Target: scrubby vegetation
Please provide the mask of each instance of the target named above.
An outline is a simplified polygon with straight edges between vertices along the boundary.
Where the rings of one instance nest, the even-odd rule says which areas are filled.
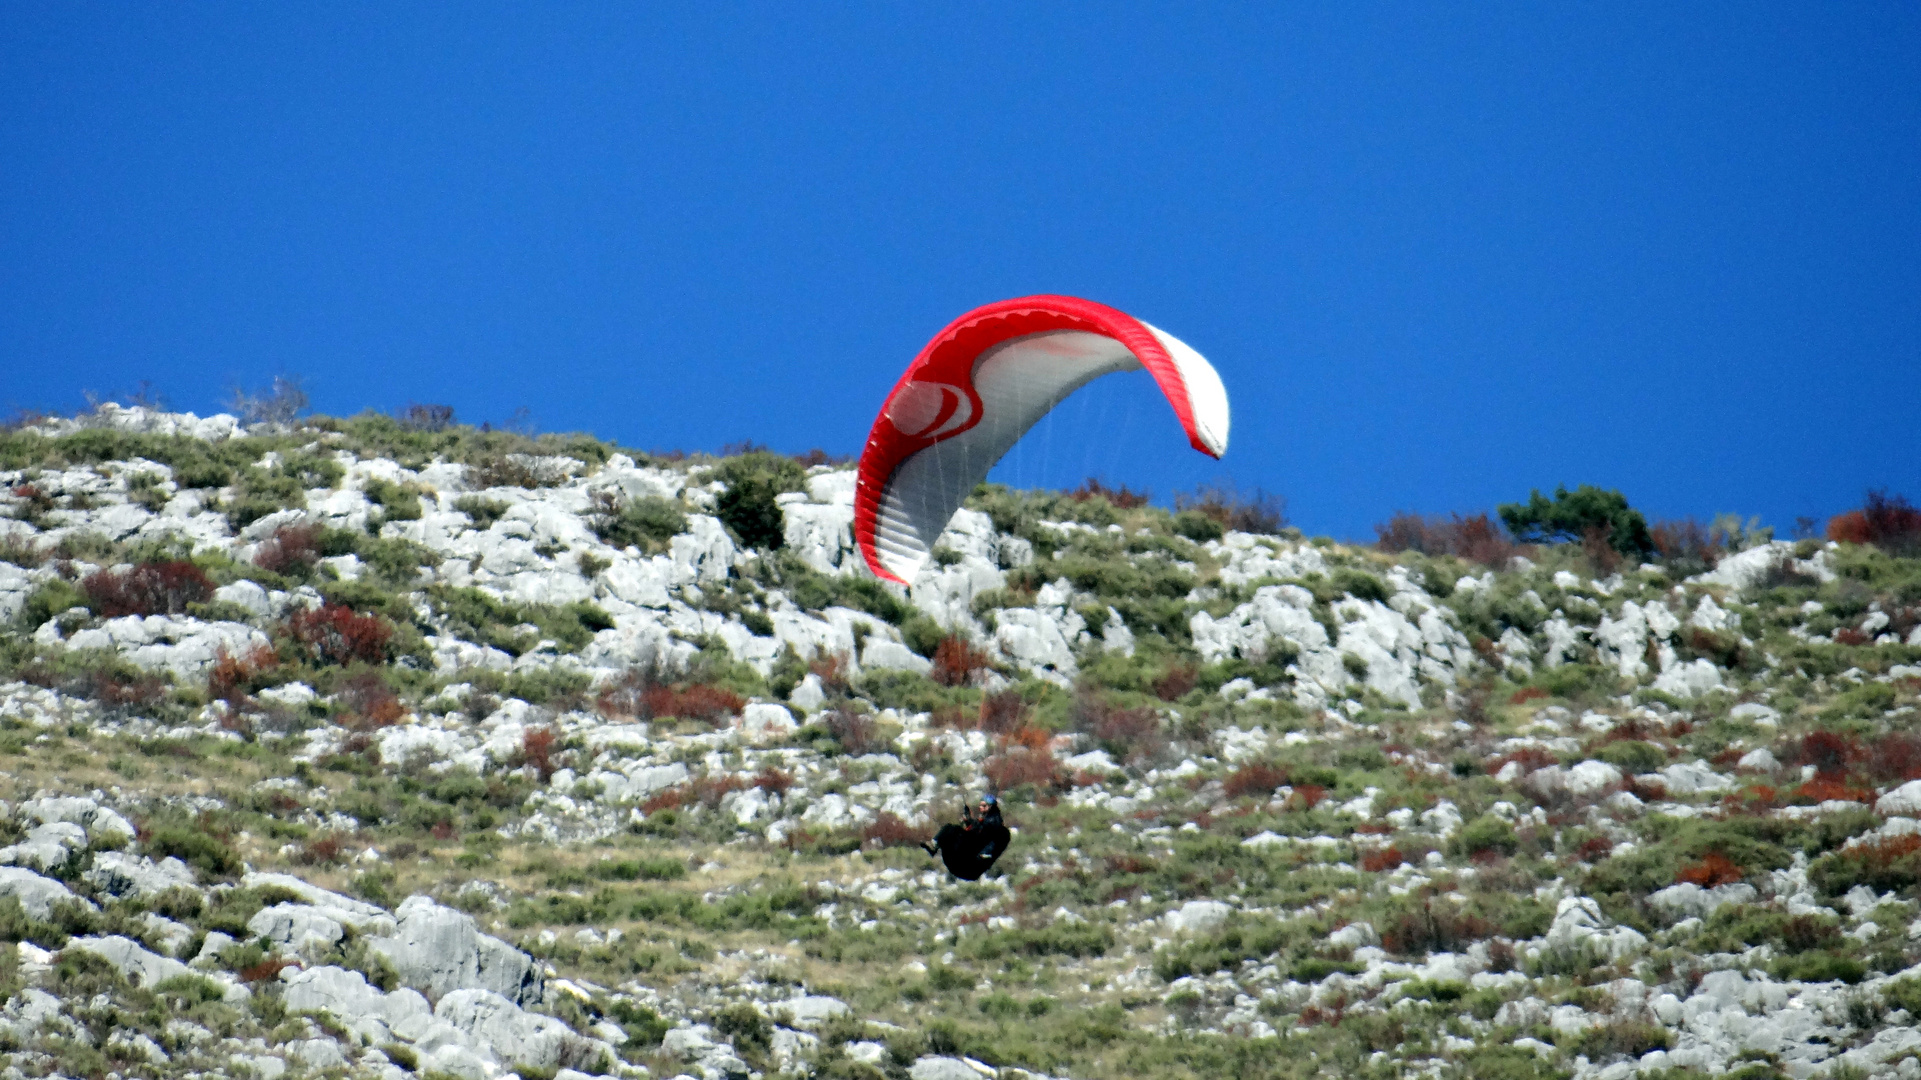
[[[433,409],[306,420],[270,404],[225,437],[58,423],[0,433],[6,521],[0,521],[2,862],[68,893],[54,904],[0,873],[0,1053],[25,1074],[230,1075],[262,1055],[315,1074],[435,1073],[435,1048],[396,1024],[378,1037],[335,1012],[289,1010],[286,988],[300,971],[334,967],[386,992],[412,984],[359,930],[301,944],[262,932],[263,912],[307,903],[275,871],[391,912],[415,894],[462,913],[553,969],[532,1009],[563,1025],[565,1049],[515,1069],[900,1076],[928,1056],[1082,1077],[1663,1075],[1898,1074],[1921,984],[1921,739],[1921,577],[1912,507],[1886,492],[1829,524],[1830,541],[1776,542],[1753,522],[1647,523],[1616,494],[1583,487],[1473,516],[1395,516],[1372,548],[1301,537],[1267,496],[1202,491],[1161,508],[1137,492],[1092,482],[1066,494],[979,489],[912,594],[868,577],[832,524],[852,486],[844,468],[749,447],[726,457],[641,455],[586,438],[474,430]],[[1018,835],[995,873],[975,884],[948,879],[915,845],[991,787]],[[117,936],[190,966],[146,983],[76,942]],[[137,896],[119,882],[126,865],[175,876]],[[79,822],[63,831],[36,797],[73,797]],[[23,1027],[31,990],[54,995],[56,1012]]]

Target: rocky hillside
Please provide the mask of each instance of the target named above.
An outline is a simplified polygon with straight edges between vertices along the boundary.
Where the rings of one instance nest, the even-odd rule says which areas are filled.
[[[757,451],[726,458],[650,456],[589,439],[474,430],[422,413],[269,426],[113,407],[0,433],[0,936],[0,1076],[141,1077],[830,1077],[1879,1076],[1921,1077],[1921,732],[1921,559],[1900,544],[1765,540],[1639,564],[1574,544],[1468,560],[1239,531],[1261,517],[1218,497],[1171,513],[1093,486],[1070,495],[980,489],[910,591],[876,582],[850,548],[852,472]],[[976,884],[953,880],[914,845],[984,790],[1000,792],[1016,839],[994,872]]]

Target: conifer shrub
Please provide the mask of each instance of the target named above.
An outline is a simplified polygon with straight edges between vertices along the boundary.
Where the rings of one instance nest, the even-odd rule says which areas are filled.
[[[465,514],[472,520],[475,528],[482,530],[490,528],[493,523],[499,520],[511,509],[511,505],[503,501],[476,495],[467,495],[456,499],[452,505],[455,510]]]
[[[717,515],[748,547],[763,550],[776,550],[784,545],[784,518],[775,498],[780,494],[805,490],[805,470],[791,458],[757,449],[723,460],[715,470],[716,478],[726,483],[728,489],[717,498]]]
[[[200,567],[186,560],[141,564],[123,571],[101,570],[87,576],[81,583],[91,609],[100,617],[111,618],[133,615],[147,616],[184,614],[190,604],[201,603],[211,599],[216,586]]]
[[[1557,488],[1551,501],[1535,489],[1525,503],[1502,504],[1496,509],[1509,532],[1519,540],[1532,543],[1579,542],[1593,538],[1617,555],[1646,558],[1655,551],[1644,515],[1630,507],[1624,494],[1583,484],[1571,493],[1563,485]]]

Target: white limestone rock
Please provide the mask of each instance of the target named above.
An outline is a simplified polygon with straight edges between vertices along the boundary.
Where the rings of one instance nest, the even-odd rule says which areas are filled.
[[[398,924],[393,935],[366,938],[369,949],[385,957],[405,984],[437,997],[461,988],[490,990],[517,1004],[539,1001],[544,981],[541,970],[528,956],[497,938],[480,933],[469,915],[440,905],[426,896],[414,895],[397,908]]]

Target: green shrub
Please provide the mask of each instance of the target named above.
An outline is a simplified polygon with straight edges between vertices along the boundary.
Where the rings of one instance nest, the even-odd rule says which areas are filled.
[[[624,998],[612,1000],[607,1012],[626,1031],[629,1046],[644,1048],[658,1045],[673,1025],[646,1005]]]
[[[1659,747],[1643,741],[1624,740],[1607,744],[1598,755],[1600,760],[1616,766],[1631,775],[1654,772],[1667,763],[1667,754]]]
[[[1492,852],[1511,857],[1519,849],[1519,842],[1513,827],[1507,822],[1493,815],[1483,815],[1464,825],[1451,840],[1450,847],[1455,853],[1471,856],[1485,852]]]
[[[176,857],[210,877],[224,877],[229,875],[240,865],[238,855],[225,841],[202,827],[181,825],[164,827],[156,830],[146,845],[148,853],[155,858]]]
[[[784,544],[784,517],[775,499],[779,494],[805,490],[805,470],[791,458],[764,451],[753,451],[724,460],[715,470],[716,478],[726,483],[727,489],[717,499],[717,516],[750,548],[773,550]]]
[[[1218,521],[1196,510],[1184,510],[1173,516],[1171,524],[1174,532],[1178,535],[1198,543],[1204,543],[1222,538],[1226,528]]]
[[[1385,602],[1391,594],[1386,584],[1379,577],[1361,570],[1346,568],[1334,570],[1332,579],[1334,586],[1343,593],[1365,601]]]
[[[1867,968],[1860,960],[1826,951],[1813,951],[1776,959],[1770,966],[1770,974],[1776,979],[1785,981],[1818,982],[1840,981],[1852,985],[1866,977]]]
[[[422,506],[418,492],[397,482],[371,477],[366,484],[364,492],[369,501],[381,507],[383,520],[419,520],[422,515]]]
[[[646,551],[658,551],[675,536],[687,531],[686,513],[679,502],[658,496],[645,496],[637,499],[621,500],[616,497],[602,497],[589,520],[596,535],[604,542],[618,548],[634,546]]]
[[[29,593],[17,617],[18,624],[25,628],[36,628],[73,607],[86,607],[86,598],[74,585],[63,579],[55,578],[42,583]]]
[[[511,509],[511,505],[505,502],[476,495],[468,495],[456,499],[452,505],[453,509],[467,515],[473,522],[476,529],[484,530],[500,519]]]

